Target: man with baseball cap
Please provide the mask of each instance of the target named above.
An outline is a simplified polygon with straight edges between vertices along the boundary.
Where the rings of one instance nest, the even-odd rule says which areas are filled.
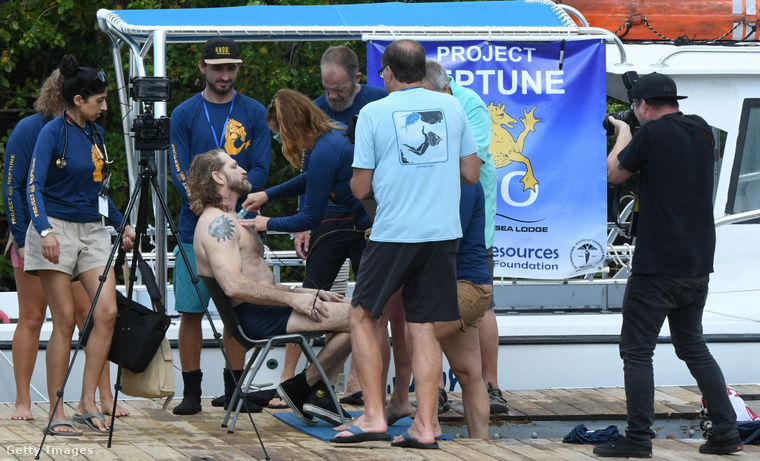
[[[198,65],[206,84],[204,90],[180,104],[172,113],[171,142],[171,166],[173,173],[173,183],[182,196],[179,220],[179,242],[188,256],[192,274],[196,273],[193,239],[197,218],[188,206],[186,180],[192,159],[197,155],[217,148],[224,149],[246,172],[253,191],[261,188],[267,182],[271,153],[270,132],[265,120],[265,109],[262,104],[235,91],[234,86],[242,61],[237,43],[224,37],[216,37],[208,40],[204,45]],[[191,273],[178,253],[177,247],[174,274],[175,309],[182,314],[179,332],[179,351],[183,380],[183,401],[172,411],[183,416],[201,412],[201,380],[200,357],[202,342],[201,322],[210,297],[202,282],[198,283],[204,297],[200,300],[191,282]],[[224,370],[225,392],[228,401],[243,370],[232,370],[232,374]],[[224,332],[225,348],[230,356],[246,352]]]
[[[608,445],[594,447],[594,454],[605,457],[630,457],[651,458],[654,417],[654,384],[652,358],[663,321],[668,320],[672,342],[678,357],[685,361],[703,393],[712,423],[712,436],[698,448],[700,453],[727,454],[742,451],[742,442],[737,431],[736,416],[728,397],[722,371],[709,351],[702,333],[702,315],[708,291],[709,274],[713,271],[715,236],[713,213],[714,139],[710,126],[698,115],[685,115],[679,111],[679,98],[675,82],[668,75],[654,73],[641,77],[631,89],[632,109],[641,125],[634,135],[626,122],[608,117],[618,137],[607,159],[609,181],[619,185],[638,171],[640,184],[639,215],[631,274],[628,279],[622,307],[623,320],[619,347],[623,365],[627,405],[627,433]]]

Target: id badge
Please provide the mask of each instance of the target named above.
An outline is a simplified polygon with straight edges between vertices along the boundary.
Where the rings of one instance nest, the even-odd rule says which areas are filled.
[[[110,217],[109,216],[109,210],[108,201],[107,197],[100,195],[99,194],[98,201],[98,205],[99,213],[106,218]]]

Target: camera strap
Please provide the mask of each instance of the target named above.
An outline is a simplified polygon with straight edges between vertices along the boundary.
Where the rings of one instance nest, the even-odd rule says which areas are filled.
[[[709,127],[704,124],[697,121],[685,115],[681,111],[676,113],[667,115],[664,117],[672,117],[673,119],[698,128],[707,139],[714,148],[715,145],[715,140],[711,132]]]

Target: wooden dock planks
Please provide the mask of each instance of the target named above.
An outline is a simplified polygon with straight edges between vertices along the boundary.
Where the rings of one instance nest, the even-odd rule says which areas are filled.
[[[225,412],[204,400],[204,411],[199,414],[180,418],[162,410],[159,402],[147,400],[127,400],[119,403],[131,411],[131,416],[116,421],[112,447],[107,447],[107,437],[86,433],[80,437],[48,437],[40,459],[57,460],[123,460],[127,461],[176,460],[206,461],[264,459],[264,452],[246,415],[239,420],[234,435],[219,426]],[[519,439],[507,437],[488,440],[459,439],[440,443],[442,450],[430,451],[394,448],[384,441],[354,445],[335,445],[311,437],[292,428],[273,416],[271,409],[253,416],[271,460],[345,460],[444,461],[502,460],[517,461],[587,461],[595,459],[590,445],[563,444],[561,439]],[[506,421],[562,421],[625,420],[625,394],[621,388],[595,388],[591,389],[562,389],[520,390],[504,392],[511,408],[511,414],[492,419],[492,424],[502,424]],[[13,404],[0,404],[0,461],[33,459],[29,451],[37,448],[41,441],[48,405],[42,402],[33,406],[34,422],[10,421]],[[694,386],[668,386],[656,388],[657,413],[672,418],[693,418],[698,411],[700,395]],[[697,451],[701,439],[697,433],[694,439],[678,440],[655,439],[654,444],[655,457],[667,461],[706,461],[722,459],[717,456],[700,455]],[[760,395],[760,386],[755,385],[734,386],[740,393],[754,397]],[[744,459],[760,459],[760,445],[745,447]],[[447,424],[462,424],[463,417],[455,412],[447,412]],[[453,401],[461,400],[460,393],[449,393]],[[66,414],[71,415],[74,407],[67,402]],[[77,456],[64,454],[77,449]]]

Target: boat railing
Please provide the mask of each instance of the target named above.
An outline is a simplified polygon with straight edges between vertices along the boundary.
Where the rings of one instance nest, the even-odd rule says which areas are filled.
[[[304,261],[297,256],[295,250],[271,250],[265,246],[264,258],[273,271],[276,283],[280,283],[281,267],[299,267],[304,265]],[[141,255],[146,262],[155,270],[157,259],[157,254],[155,250],[150,252],[142,252]],[[167,252],[166,259],[168,268],[173,270],[176,257],[172,252]],[[131,265],[132,253],[128,253],[127,258],[127,263]]]
[[[729,224],[734,224],[743,223],[755,220],[760,219],[760,210],[754,210],[733,214],[728,214],[716,219],[715,224],[716,228],[722,226]]]
[[[660,68],[668,67],[667,61],[678,55],[687,53],[692,54],[723,54],[728,53],[732,54],[741,53],[749,53],[756,54],[760,53],[760,46],[751,46],[739,47],[734,46],[730,47],[700,46],[684,47],[671,51],[664,55],[655,63],[651,65],[651,67]]]
[[[569,15],[573,17],[579,21],[582,27],[589,27],[589,24],[585,17],[579,10],[569,5],[560,4],[556,6],[563,10]]]

